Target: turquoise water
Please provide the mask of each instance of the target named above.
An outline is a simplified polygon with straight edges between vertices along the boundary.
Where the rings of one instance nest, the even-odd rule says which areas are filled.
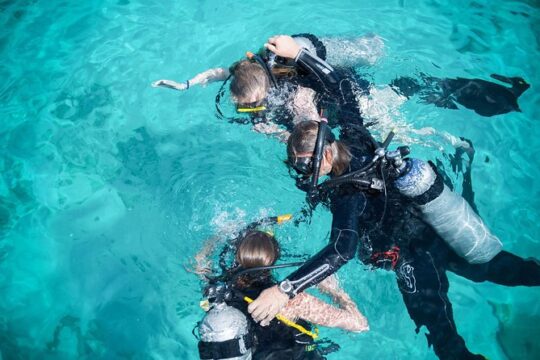
[[[205,239],[216,232],[229,233],[261,215],[294,212],[301,206],[304,197],[293,185],[282,162],[285,147],[276,141],[253,133],[249,128],[216,120],[213,103],[219,85],[195,88],[183,94],[149,87],[150,82],[162,78],[182,79],[210,67],[229,65],[273,34],[306,32],[348,38],[372,32],[385,38],[385,55],[375,66],[359,69],[376,84],[384,84],[397,76],[423,72],[437,76],[487,77],[490,73],[524,77],[532,86],[520,99],[521,111],[485,119],[468,110],[449,111],[411,101],[403,105],[395,119],[418,126],[429,126],[474,140],[477,152],[472,176],[480,212],[508,250],[523,256],[540,256],[539,200],[540,102],[539,92],[540,13],[537,1],[351,1],[275,2],[117,0],[113,1],[27,1],[1,1],[0,54],[0,169],[0,359],[144,358],[196,359],[196,341],[190,332],[203,313],[198,307],[200,283],[185,269]],[[449,273],[456,323],[472,351],[486,354],[491,360],[539,358],[540,290],[473,283]],[[340,271],[341,279],[370,321],[371,331],[357,336],[323,328],[323,334],[343,346],[331,359],[435,359],[422,331],[417,335],[404,307],[392,273],[367,271],[355,260]],[[319,207],[311,224],[285,225],[277,231],[287,253],[312,254],[325,243],[331,219],[328,212]],[[420,157],[445,160],[444,151],[416,144],[412,150]]]

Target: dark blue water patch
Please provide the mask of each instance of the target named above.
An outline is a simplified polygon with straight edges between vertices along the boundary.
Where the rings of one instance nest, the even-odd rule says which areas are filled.
[[[73,90],[68,92],[64,91],[55,99],[56,107],[52,110],[52,114],[56,117],[63,120],[77,121],[86,120],[94,110],[107,106],[113,106],[114,104],[113,98],[108,87],[98,84],[94,84],[81,88],[76,88]]]
[[[150,136],[146,129],[144,127],[134,130],[135,135],[127,140],[117,144],[118,152],[118,157],[129,175],[144,181],[148,186],[156,186],[160,183],[159,172],[159,164],[160,160],[156,150],[157,140]]]
[[[30,121],[26,121],[15,128],[11,130],[11,132],[7,146],[7,150],[13,155],[23,158],[27,158],[33,155],[34,149],[35,151],[37,141],[37,137],[35,131],[35,123]]]

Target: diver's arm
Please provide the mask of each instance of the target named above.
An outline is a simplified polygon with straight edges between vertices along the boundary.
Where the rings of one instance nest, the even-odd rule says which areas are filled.
[[[337,306],[327,303],[311,295],[305,293],[301,293],[293,299],[291,299],[283,311],[281,311],[281,315],[291,319],[300,318],[317,325],[339,328],[349,331],[360,332],[369,330],[368,322],[364,315],[359,311],[356,304],[345,291],[340,288],[335,276],[330,276],[318,285],[321,291],[330,295]]]
[[[152,87],[165,87],[181,91],[186,90],[193,86],[198,85],[205,85],[212,82],[221,81],[225,81],[229,77],[230,73],[227,68],[213,68],[205,71],[197,75],[191,79],[184,82],[180,83],[170,80],[159,80],[152,83]]]
[[[342,266],[355,256],[359,241],[358,226],[359,211],[365,206],[365,195],[362,193],[356,193],[340,197],[333,200],[331,209],[333,214],[331,237],[330,243],[318,253],[311,258],[302,266],[286,278],[280,285],[280,289],[286,293],[289,297],[293,297],[307,288],[317,284],[330,275],[334,273]]]
[[[265,45],[266,48],[281,57],[293,59],[302,68],[318,77],[321,82],[327,87],[337,87],[339,84],[339,77],[332,66],[309,51],[299,46],[291,36],[280,35],[278,36],[271,37]]]
[[[259,321],[263,326],[267,325],[286,304],[288,300],[307,288],[317,284],[336,271],[355,256],[359,240],[357,229],[359,215],[365,206],[366,199],[362,192],[340,197],[332,202],[333,221],[330,244],[310,259],[301,267],[289,276],[279,286],[274,286],[263,291],[255,301],[249,305],[248,309],[255,321]]]
[[[210,255],[214,250],[218,243],[219,237],[214,236],[206,240],[203,247],[195,256],[194,260],[193,268],[188,270],[198,275],[201,280],[206,280],[205,275],[212,274],[212,260],[210,259]]]
[[[325,86],[330,87],[337,87],[339,84],[339,77],[332,66],[331,66],[325,61],[316,56],[316,55],[305,49],[301,49],[297,56],[294,59],[296,63],[310,73],[314,74]]]

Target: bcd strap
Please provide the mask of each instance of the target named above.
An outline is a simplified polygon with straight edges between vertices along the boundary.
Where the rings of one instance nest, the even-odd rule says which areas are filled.
[[[253,347],[254,343],[253,335],[248,334],[241,337],[221,342],[209,342],[199,341],[198,346],[200,359],[224,359],[238,357],[246,354],[249,349]]]

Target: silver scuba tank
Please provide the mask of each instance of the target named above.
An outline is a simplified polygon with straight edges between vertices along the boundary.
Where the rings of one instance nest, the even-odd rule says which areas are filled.
[[[399,191],[406,196],[412,198],[421,212],[425,221],[431,225],[434,229],[457,254],[471,264],[484,263],[488,262],[502,250],[502,243],[496,236],[491,233],[483,221],[473,210],[463,197],[450,190],[442,181],[440,177],[428,163],[417,159],[407,159],[410,163],[408,172],[397,179],[395,184]]]
[[[200,341],[199,342],[199,354],[201,359],[228,360],[252,360],[252,355],[253,339],[251,335],[248,320],[240,310],[228,305],[223,302],[215,304],[207,313],[204,318],[200,323],[198,328]]]

